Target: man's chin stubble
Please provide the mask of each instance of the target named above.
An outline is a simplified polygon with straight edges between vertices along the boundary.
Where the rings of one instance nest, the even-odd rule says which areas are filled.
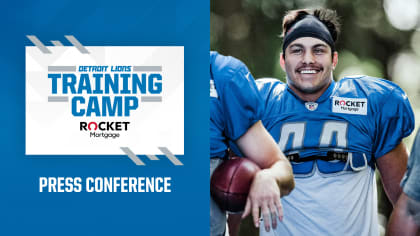
[[[319,87],[304,88],[298,87],[294,87],[302,93],[307,94],[313,94],[321,90],[321,88]]]

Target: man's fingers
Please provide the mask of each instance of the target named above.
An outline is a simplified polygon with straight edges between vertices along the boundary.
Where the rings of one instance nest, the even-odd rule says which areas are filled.
[[[242,219],[246,218],[250,213],[251,207],[251,203],[250,198],[247,198],[247,199],[244,211],[242,215]]]
[[[269,205],[271,220],[272,228],[275,229],[277,228],[277,208],[275,204],[273,203]]]
[[[252,205],[252,214],[255,226],[256,227],[258,228],[259,226],[259,205],[254,202]]]
[[[270,220],[270,211],[267,205],[265,203],[262,207],[262,215],[264,220],[264,224],[266,232],[269,232],[270,230],[270,225],[271,221]]]
[[[280,221],[284,220],[283,219],[283,210],[280,198],[279,198],[277,199],[276,199],[274,203],[275,203],[277,209],[277,213]]]

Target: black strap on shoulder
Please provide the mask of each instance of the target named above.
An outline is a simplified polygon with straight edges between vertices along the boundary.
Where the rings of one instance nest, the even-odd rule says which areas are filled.
[[[348,157],[348,153],[346,152],[340,152],[328,151],[327,154],[327,156],[312,156],[303,158],[302,159],[298,153],[295,153],[287,155],[286,156],[289,161],[294,162],[300,163],[303,162],[318,160],[329,161],[338,160],[343,162],[347,162]]]

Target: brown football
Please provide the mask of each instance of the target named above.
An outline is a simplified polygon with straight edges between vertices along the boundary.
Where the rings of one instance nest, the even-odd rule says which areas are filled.
[[[216,168],[211,178],[211,184],[210,191],[213,198],[218,204],[221,209],[233,213],[238,213],[244,210],[247,198],[254,176],[260,169],[256,163],[246,158],[235,157],[225,161]]]

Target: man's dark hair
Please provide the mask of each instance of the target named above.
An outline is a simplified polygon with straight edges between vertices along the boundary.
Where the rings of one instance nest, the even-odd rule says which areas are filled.
[[[322,9],[301,9],[289,11],[286,14],[283,18],[283,22],[282,26],[283,28],[283,32],[281,36],[284,38],[285,35],[290,29],[294,24],[303,19],[306,15],[310,15],[314,16],[320,20],[328,29],[335,44],[337,40],[340,32],[340,27],[339,18],[335,10],[320,8]]]

